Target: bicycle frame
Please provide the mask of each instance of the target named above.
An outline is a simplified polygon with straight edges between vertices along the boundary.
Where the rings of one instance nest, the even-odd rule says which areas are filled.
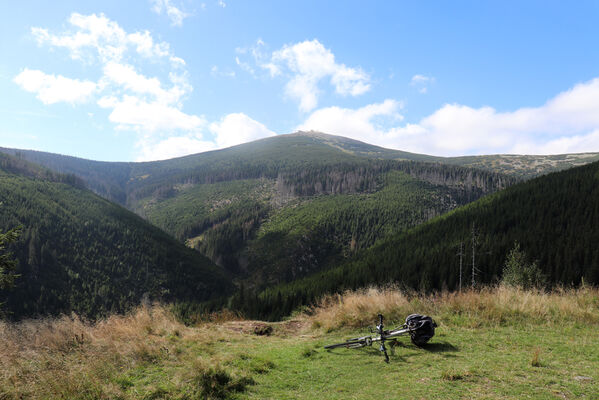
[[[405,324],[401,327],[394,330],[388,331],[384,330],[383,318],[382,314],[378,314],[379,323],[376,327],[376,333],[378,333],[378,337],[367,336],[351,339],[343,343],[325,346],[325,349],[330,349],[339,347],[354,348],[358,348],[368,346],[372,346],[373,343],[380,342],[379,350],[385,355],[385,362],[389,363],[389,358],[385,344],[385,341],[397,337],[410,333],[411,331]]]

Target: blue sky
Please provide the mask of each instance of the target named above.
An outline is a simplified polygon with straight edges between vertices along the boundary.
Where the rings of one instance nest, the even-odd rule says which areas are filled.
[[[599,2],[506,1],[488,2],[311,1],[159,0],[85,2],[81,1],[50,1],[1,2],[0,8],[0,146],[34,149],[100,160],[146,160],[161,159],[214,149],[300,129],[314,129],[396,149],[439,155],[506,153],[537,154],[599,151],[599,51],[597,47]]]

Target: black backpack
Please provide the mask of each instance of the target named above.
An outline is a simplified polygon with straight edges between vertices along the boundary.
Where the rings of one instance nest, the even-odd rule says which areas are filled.
[[[419,314],[410,314],[406,319],[406,324],[410,331],[411,340],[416,346],[421,347],[425,345],[434,335],[436,324],[431,317]]]

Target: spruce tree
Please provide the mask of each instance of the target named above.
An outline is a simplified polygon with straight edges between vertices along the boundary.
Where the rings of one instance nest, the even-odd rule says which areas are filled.
[[[12,287],[14,280],[17,276],[15,272],[17,265],[17,260],[14,259],[12,254],[7,251],[7,246],[11,243],[17,240],[21,232],[21,228],[15,228],[4,233],[0,233],[0,290]]]

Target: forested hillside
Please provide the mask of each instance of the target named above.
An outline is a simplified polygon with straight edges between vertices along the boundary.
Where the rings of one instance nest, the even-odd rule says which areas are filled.
[[[517,241],[528,256],[528,262],[536,261],[550,284],[566,285],[599,284],[599,223],[599,162],[587,165],[552,174],[519,184],[481,199],[412,229],[389,238],[360,253],[354,258],[335,268],[320,272],[286,285],[270,288],[258,294],[247,291],[238,294],[232,301],[233,306],[241,309],[249,315],[267,317],[275,319],[287,314],[300,305],[309,303],[326,293],[332,293],[373,284],[395,283],[402,287],[425,290],[457,289],[459,281],[459,251],[462,243],[464,251],[463,285],[471,285],[473,250],[477,285],[498,282],[502,274],[502,268],[508,252]]]
[[[22,226],[21,238],[10,248],[19,263],[15,288],[0,293],[0,302],[5,302],[2,309],[13,317],[75,312],[90,317],[96,317],[109,311],[122,312],[139,303],[143,298],[170,301],[202,301],[227,294],[232,287],[226,274],[206,258],[177,241],[164,232],[123,208],[107,201],[81,187],[81,182],[73,177],[57,174],[3,154],[0,158],[0,232]]]
[[[1,149],[18,157],[13,163],[31,160],[52,170],[41,169],[35,176],[69,181],[70,185],[86,186],[105,198],[120,203],[210,259],[252,290],[274,284],[290,282],[344,263],[373,246],[381,246],[380,242],[481,197],[512,185],[521,178],[594,160],[598,155],[530,156],[481,156],[454,158],[441,158],[386,149],[350,139],[313,132],[299,132],[294,134],[278,136],[228,148],[169,160],[138,163],[115,163],[92,161],[40,152]],[[410,278],[408,285],[434,288],[444,284],[454,287],[453,278],[439,278],[437,268],[422,278]],[[481,279],[489,281],[496,272],[482,271]],[[482,169],[461,166],[476,165]],[[498,251],[503,254],[506,244]]]
[[[301,132],[257,141],[221,150],[169,160],[144,163],[103,163],[36,152],[12,151],[20,157],[34,160],[58,171],[76,175],[102,196],[119,202],[192,247],[252,286],[257,286],[290,281],[333,265],[374,244],[378,240],[411,227],[515,182],[515,178],[491,172],[436,163],[432,157],[384,149],[348,139],[322,134]],[[390,159],[392,154],[403,160]]]
[[[196,303],[228,293],[231,276],[242,286],[230,304],[251,315],[277,318],[325,293],[374,283],[397,282],[407,287],[429,290],[457,287],[459,278],[457,253],[462,243],[464,251],[464,283],[469,277],[473,249],[479,284],[498,281],[507,251],[518,241],[531,260],[536,260],[552,283],[599,282],[599,255],[595,249],[597,216],[597,163],[518,184],[515,177],[491,171],[440,163],[436,158],[380,148],[352,140],[312,132],[280,136],[220,150],[169,160],[144,163],[104,163],[37,152],[6,150],[16,156],[1,156],[2,231],[23,224],[23,235],[14,250],[20,262],[21,277],[14,291],[1,294],[16,316],[73,311],[94,316],[109,310],[122,311],[145,296]],[[85,186],[108,198],[122,203],[164,231],[151,226],[137,216],[90,193]],[[555,168],[594,159],[592,154],[550,158],[568,161]],[[483,158],[443,159],[453,164],[501,160],[506,156],[492,156]],[[28,162],[32,158],[51,170]],[[447,212],[487,196],[452,213]],[[196,249],[219,267],[186,246]],[[513,175],[525,175],[505,167]]]
[[[357,251],[373,245],[376,241],[419,224],[459,206],[513,183],[514,179],[501,175],[458,167],[409,162],[360,160],[355,162],[314,166],[280,172],[276,179],[266,177],[201,184],[175,186],[171,194],[164,197],[153,197],[143,200],[140,212],[152,222],[194,247],[253,286],[290,281],[327,267],[351,256]]]
[[[14,156],[14,159],[28,162],[43,166],[52,171],[60,174],[76,176],[80,178],[85,184],[90,189],[101,196],[122,205],[126,203],[127,196],[126,191],[126,185],[130,178],[132,163],[109,162],[95,161],[57,154],[28,150],[0,148],[0,152]]]
[[[168,160],[148,162],[104,162],[29,150],[0,148],[0,152],[10,154],[44,166],[56,172],[75,175],[83,179],[91,190],[102,196],[136,210],[138,201],[149,196],[163,196],[169,193],[173,185],[182,184],[212,183],[239,179],[276,178],[281,171],[365,160],[394,160],[438,163],[477,168],[522,178],[529,178],[551,172],[599,160],[599,153],[571,154],[547,156],[491,155],[460,157],[439,157],[388,149],[347,138],[316,132],[300,132],[278,136],[227,148]]]

